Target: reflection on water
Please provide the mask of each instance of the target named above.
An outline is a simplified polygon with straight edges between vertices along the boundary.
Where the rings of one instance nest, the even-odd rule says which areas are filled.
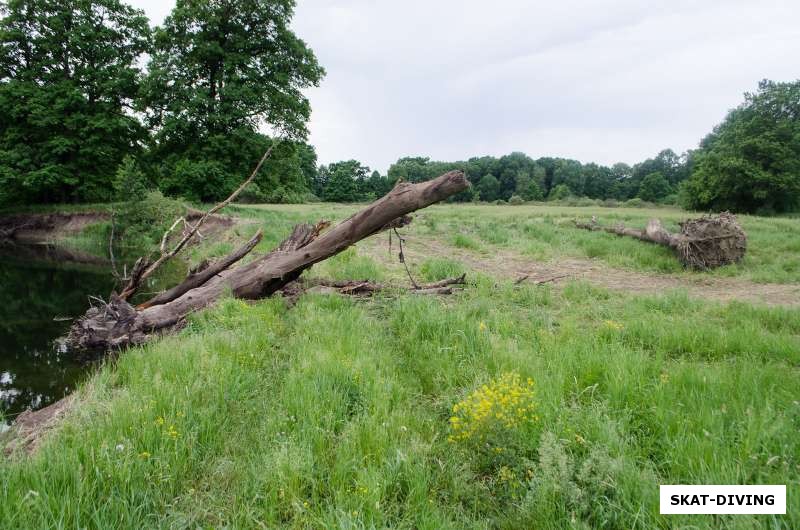
[[[54,341],[66,334],[74,318],[83,314],[89,305],[89,296],[98,296],[105,299],[116,285],[110,263],[102,256],[108,251],[104,244],[91,253],[66,247],[40,244],[0,244],[0,415],[6,421],[0,421],[0,433],[5,424],[27,408],[38,409],[48,405],[67,395],[93,366],[85,362],[85,356],[79,361],[74,354],[58,348]],[[150,278],[134,303],[144,300],[168,286],[175,285],[186,273],[186,267],[179,258],[166,263]],[[136,258],[142,255],[141,249],[125,248],[115,250],[120,270],[129,270]]]
[[[0,411],[8,421],[27,408],[38,409],[59,399],[69,392],[90,367],[73,359],[70,355],[55,346],[54,341],[68,330],[72,318],[83,313],[88,305],[87,294],[108,295],[114,284],[110,270],[103,260],[92,255],[45,245],[0,245]]]

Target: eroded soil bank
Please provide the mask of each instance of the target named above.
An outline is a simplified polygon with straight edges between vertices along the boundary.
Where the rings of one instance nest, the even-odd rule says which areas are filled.
[[[98,212],[52,213],[25,213],[4,215],[0,216],[0,240],[14,240],[32,242],[51,240],[79,233],[92,224],[108,220],[111,216],[106,212]]]

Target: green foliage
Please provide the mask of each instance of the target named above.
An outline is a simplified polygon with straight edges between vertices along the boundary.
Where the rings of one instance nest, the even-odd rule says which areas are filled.
[[[478,243],[470,237],[462,233],[458,233],[453,236],[452,242],[454,247],[463,248],[471,250],[479,250],[480,247]]]
[[[151,248],[159,243],[164,233],[178,217],[185,216],[186,208],[180,202],[165,197],[158,191],[146,192],[143,198],[122,203],[114,213],[115,231],[115,236],[117,240],[131,247]]]
[[[139,77],[137,62],[148,49],[149,29],[144,13],[115,0],[97,0],[90,2],[55,2],[47,0],[11,0],[0,7],[4,16],[0,22],[0,179],[0,204],[109,200],[114,195],[113,176],[124,156],[137,153],[146,132],[129,110],[138,103]]]
[[[254,182],[250,182],[240,193],[236,200],[237,203],[246,204],[255,204],[267,202],[265,194],[261,190],[258,184]]]
[[[567,198],[571,196],[572,192],[571,188],[567,185],[562,183],[563,184],[559,184],[553,188],[548,196],[548,200],[562,200]]]
[[[659,202],[671,192],[671,188],[669,183],[665,177],[659,172],[654,172],[645,176],[640,184],[638,197],[644,201]]]
[[[302,91],[318,84],[324,73],[311,50],[290,29],[294,6],[293,0],[239,0],[233,3],[214,3],[179,0],[162,27],[156,30],[145,93],[149,125],[156,130],[150,155],[151,164],[165,193],[202,201],[218,200],[228,195],[252,170],[271,141],[256,130],[266,124],[291,140],[275,150],[256,183],[269,200],[289,200],[307,190],[315,172],[316,156],[311,148],[297,142],[305,138],[310,106]]]
[[[700,149],[694,153],[695,163],[691,178],[685,182],[681,192],[681,199],[686,208],[718,211],[727,210],[742,212],[786,212],[800,208],[800,82],[780,83],[765,80],[760,83],[756,94],[745,94],[745,102],[730,112],[722,123],[702,141]]]
[[[321,196],[325,201],[340,202],[351,202],[367,200],[375,197],[375,193],[370,189],[370,183],[374,181],[372,176],[368,179],[369,168],[354,160],[331,163],[328,167],[321,167],[319,173],[324,176],[325,185],[321,187]]]
[[[498,200],[498,196],[500,192],[500,183],[493,174],[485,174],[475,186],[481,200],[488,202]]]
[[[156,141],[183,149],[193,142],[243,128],[253,129],[262,124],[267,124],[284,132],[289,138],[300,139],[305,137],[310,108],[302,90],[318,84],[324,73],[312,51],[291,31],[290,24],[294,9],[293,0],[239,0],[234,3],[213,3],[178,0],[171,13],[156,31],[147,84],[149,105],[152,111],[150,119],[160,127]]]
[[[148,180],[143,172],[134,158],[130,156],[126,156],[118,168],[114,180],[114,184],[115,199],[121,201],[129,201],[134,202],[145,199],[149,186]]]
[[[217,135],[205,143],[192,144],[180,153],[167,154],[160,160],[153,160],[151,166],[158,174],[159,187],[166,195],[183,197],[194,202],[214,202],[225,198],[250,175],[258,161],[273,142],[270,138],[244,127],[228,134]],[[260,202],[299,202],[309,189],[310,177],[315,171],[316,156],[312,147],[300,142],[283,141],[276,144],[271,154],[254,180],[261,194]]]
[[[420,266],[420,272],[424,280],[431,282],[459,276],[465,272],[463,266],[460,262],[448,259],[440,258],[429,258],[422,262]]]
[[[509,198],[508,203],[511,205],[520,205],[525,203],[525,200],[521,197],[517,195],[513,195]]]

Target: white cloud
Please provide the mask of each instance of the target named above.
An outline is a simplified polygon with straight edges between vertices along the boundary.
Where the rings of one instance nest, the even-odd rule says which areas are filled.
[[[449,160],[521,150],[534,156],[555,155],[605,163],[639,161],[669,146],[679,151],[693,147],[761,79],[796,80],[796,59],[800,54],[800,3],[785,1],[739,1],[731,0],[644,2],[638,0],[535,2],[521,0],[465,1],[300,0],[292,27],[312,47],[328,73],[321,86],[308,92],[312,104],[311,139],[323,163],[354,157],[383,172],[399,156],[420,155]],[[155,22],[162,20],[172,3],[137,0]]]

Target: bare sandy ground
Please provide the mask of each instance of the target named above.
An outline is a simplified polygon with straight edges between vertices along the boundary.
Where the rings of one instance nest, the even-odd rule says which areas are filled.
[[[702,274],[690,275],[663,274],[613,268],[598,260],[579,258],[569,258],[546,262],[538,262],[509,250],[496,250],[490,253],[480,253],[454,247],[441,241],[417,235],[408,237],[404,249],[407,260],[412,263],[420,263],[431,256],[458,260],[470,269],[503,279],[517,279],[528,275],[528,281],[550,280],[557,285],[573,280],[584,280],[592,284],[613,290],[641,294],[655,294],[676,289],[684,289],[693,297],[726,302],[737,300],[774,306],[800,306],[800,285],[756,283],[744,279],[711,277]],[[358,243],[359,252],[369,256],[393,270],[401,267],[397,262],[395,243],[393,255],[389,255],[387,238],[378,236]]]

